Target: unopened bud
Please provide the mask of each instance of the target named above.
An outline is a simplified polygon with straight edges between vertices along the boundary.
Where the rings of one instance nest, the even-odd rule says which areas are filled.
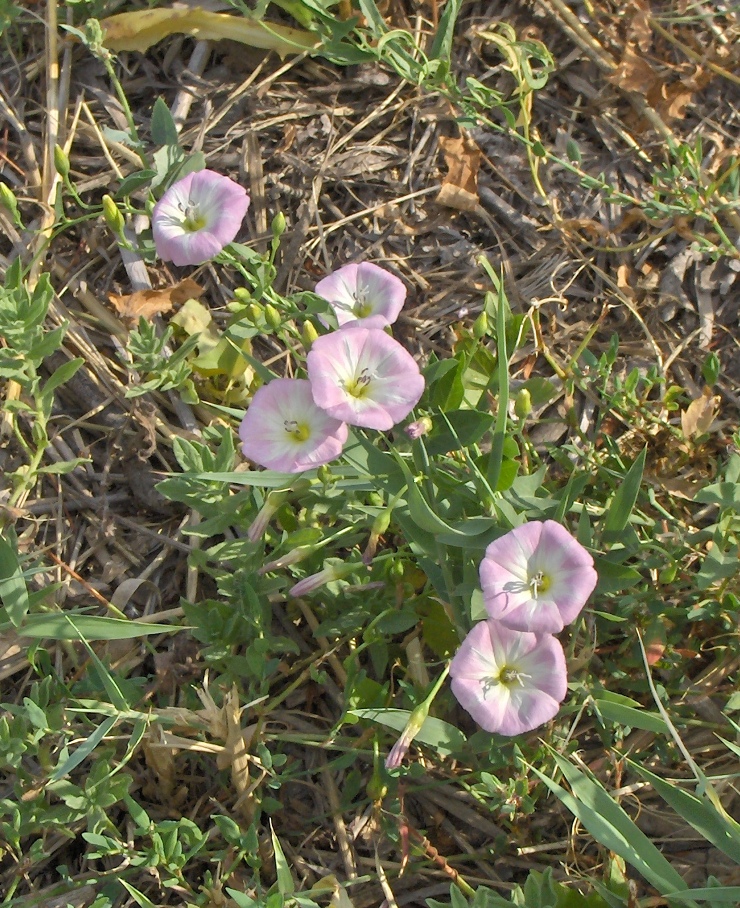
[[[4,182],[0,182],[0,203],[9,211],[13,218],[15,225],[20,228],[23,226],[18,209],[17,201],[12,191]]]
[[[254,302],[248,304],[246,310],[246,314],[249,320],[254,324],[260,321],[264,313],[264,310],[262,306]]]
[[[56,170],[60,176],[65,180],[68,176],[70,171],[70,164],[68,156],[65,152],[59,145],[54,145],[54,162]]]
[[[331,470],[328,466],[324,464],[319,467],[317,471],[317,477],[322,484],[327,485],[332,482],[333,478]]]
[[[282,212],[278,212],[272,220],[271,228],[273,236],[277,239],[285,232],[286,226],[286,220],[285,216]]]
[[[531,395],[528,389],[522,387],[515,398],[514,407],[515,415],[520,419],[526,418],[532,410],[532,402]]]
[[[235,289],[233,292],[234,297],[240,302],[246,304],[252,302],[252,295],[249,289],[240,287]]]
[[[270,304],[266,304],[264,312],[266,321],[269,327],[277,331],[282,325],[282,319],[277,309]]]
[[[317,330],[311,321],[305,321],[302,327],[301,333],[304,346],[307,352],[309,351],[314,341],[318,339],[319,335]]]
[[[429,433],[433,426],[431,418],[427,417],[423,417],[423,418],[409,424],[404,430],[407,435],[412,439],[417,439]]]
[[[108,195],[104,195],[102,199],[103,212],[104,218],[110,229],[116,236],[120,236],[123,232],[125,225],[124,218],[113,199]]]
[[[380,537],[386,532],[390,524],[392,509],[389,507],[380,512],[376,517],[373,523],[369,540],[362,556],[362,560],[365,565],[369,565],[375,555]]]
[[[473,334],[476,339],[482,339],[488,332],[488,318],[485,311],[483,310],[474,322],[472,330]]]

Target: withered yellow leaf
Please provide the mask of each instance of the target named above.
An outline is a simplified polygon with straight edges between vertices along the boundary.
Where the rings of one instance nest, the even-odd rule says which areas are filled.
[[[166,8],[135,11],[117,14],[101,20],[105,46],[113,51],[144,51],[164,38],[173,34],[185,34],[201,40],[216,40],[229,39],[262,49],[275,51],[282,57],[288,54],[298,54],[316,47],[319,43],[316,36],[306,31],[263,21],[246,19],[226,14],[213,12],[197,8]]]
[[[480,150],[473,140],[466,135],[459,138],[449,137],[439,137],[439,144],[443,152],[448,171],[444,179],[436,200],[438,204],[464,211],[474,211],[479,204],[477,183],[481,156]]]
[[[688,439],[699,436],[708,432],[717,415],[720,398],[712,394],[712,390],[705,386],[701,397],[692,401],[686,410],[681,412],[681,426],[684,437]]]
[[[109,294],[109,299],[113,304],[120,318],[125,321],[136,323],[140,317],[151,319],[156,315],[168,312],[176,305],[181,305],[190,299],[196,299],[202,295],[205,289],[189,278],[169,287],[157,290],[145,290],[126,295]]]

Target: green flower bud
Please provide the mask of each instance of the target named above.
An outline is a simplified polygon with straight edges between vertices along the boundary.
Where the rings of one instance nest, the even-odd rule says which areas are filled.
[[[273,236],[277,239],[285,232],[286,226],[286,218],[282,212],[278,212],[272,220],[271,228]]]
[[[262,306],[253,302],[246,307],[246,313],[249,320],[254,324],[260,321],[264,313],[264,310]]]
[[[0,182],[0,204],[7,209],[12,216],[16,227],[22,228],[23,226],[18,209],[17,201],[13,192],[4,182]]]
[[[239,301],[243,303],[249,303],[252,299],[252,295],[249,289],[245,288],[236,288],[233,293],[235,298]]]
[[[264,312],[266,321],[269,327],[277,331],[282,325],[282,319],[277,309],[270,304],[266,304]]]
[[[309,351],[313,343],[319,336],[318,332],[312,322],[306,320],[302,327],[301,333],[304,346],[307,352]]]
[[[55,145],[54,150],[54,161],[55,167],[58,173],[63,179],[67,180],[70,170],[70,164],[68,156],[65,152],[59,145]]]
[[[532,404],[531,395],[528,389],[522,387],[515,398],[514,408],[514,412],[519,419],[523,419],[528,416],[532,409]]]
[[[104,219],[113,233],[117,236],[122,235],[125,225],[124,218],[113,199],[108,195],[104,195],[102,201]]]
[[[482,311],[475,321],[472,328],[473,336],[477,339],[481,339],[488,334],[488,318],[485,311]]]

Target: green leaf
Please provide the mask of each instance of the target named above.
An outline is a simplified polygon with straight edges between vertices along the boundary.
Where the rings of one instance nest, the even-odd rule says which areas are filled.
[[[666,724],[659,714],[640,709],[603,699],[594,699],[594,703],[597,710],[604,718],[622,725],[646,730],[665,735],[668,731]]]
[[[47,396],[52,394],[59,387],[69,381],[83,364],[85,359],[79,357],[70,360],[57,368],[52,374],[43,387],[41,391],[41,396]]]
[[[118,199],[122,199],[141,188],[149,185],[153,179],[157,174],[155,170],[146,169],[130,174],[124,178],[115,194],[114,198]]]
[[[118,721],[118,717],[112,715],[104,721],[87,739],[84,743],[77,747],[67,760],[53,772],[49,778],[49,782],[54,782],[63,778],[87,758]]]
[[[15,547],[9,544],[4,538],[0,537],[0,599],[4,607],[7,617],[13,626],[17,627],[26,615],[29,608],[28,591]]]
[[[82,637],[88,640],[115,640],[130,639],[150,635],[168,633],[182,629],[168,625],[87,615],[83,613],[69,611],[46,614],[38,614],[27,616],[17,630],[18,635],[35,639],[78,640]]]
[[[415,740],[433,748],[442,756],[447,756],[462,749],[466,741],[465,736],[454,726],[441,720],[428,716],[424,721],[419,732],[415,736]],[[411,715],[411,711],[400,709],[383,708],[375,709],[352,709],[347,713],[361,719],[368,719],[379,723],[399,733],[403,732]]]
[[[708,798],[691,793],[659,777],[633,761],[629,761],[630,765],[655,788],[658,793],[682,818],[706,839],[732,859],[735,863],[740,864],[740,825],[727,815],[722,815]]]
[[[673,899],[690,900],[696,899],[703,901],[717,902],[722,904],[724,908],[732,908],[740,903],[740,886],[720,886],[715,888],[702,888],[672,892],[666,894],[667,898]]]
[[[637,499],[642,479],[646,459],[647,447],[643,449],[625,475],[616,492],[607,513],[603,528],[604,538],[611,537],[610,541],[615,539],[626,527]]]
[[[227,887],[226,890],[227,894],[231,897],[236,904],[238,908],[258,908],[259,903],[255,900],[243,893]]]
[[[534,767],[529,767],[543,782],[582,823],[593,837],[602,845],[619,855],[636,869],[654,886],[662,893],[684,889],[685,885],[679,874],[619,805],[614,801],[598,781],[580,771],[561,755],[550,749],[555,762],[571,786],[572,794]]]
[[[179,143],[179,137],[176,124],[168,107],[162,97],[158,97],[153,106],[151,121],[151,134],[152,140],[155,145],[162,146],[171,145],[176,147]]]
[[[281,845],[271,825],[271,836],[275,858],[278,890],[283,895],[290,895],[295,892],[295,885],[290,868],[289,864],[282,849]]]

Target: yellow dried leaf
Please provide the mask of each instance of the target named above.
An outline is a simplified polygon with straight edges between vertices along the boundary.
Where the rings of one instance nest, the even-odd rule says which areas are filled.
[[[105,46],[114,51],[144,51],[164,38],[174,34],[185,34],[201,40],[219,40],[228,39],[266,50],[274,50],[282,57],[288,54],[298,54],[317,47],[319,43],[314,35],[306,31],[257,20],[246,19],[226,14],[211,12],[198,7],[194,8],[167,8],[143,10],[116,14],[101,21]]]
[[[697,437],[708,432],[717,414],[720,400],[718,396],[713,395],[710,388],[705,387],[700,398],[692,401],[686,410],[681,412],[681,427],[685,438]]]
[[[466,136],[456,138],[440,137],[439,144],[443,152],[448,171],[436,200],[440,204],[460,210],[469,211],[475,210],[479,203],[477,182],[481,156],[480,150],[473,140]]]
[[[137,323],[140,316],[150,320],[156,315],[166,313],[177,305],[181,305],[190,299],[194,299],[202,295],[204,289],[191,279],[186,279],[172,286],[157,290],[145,290],[126,295],[109,294],[109,298],[121,319],[128,322]]]

